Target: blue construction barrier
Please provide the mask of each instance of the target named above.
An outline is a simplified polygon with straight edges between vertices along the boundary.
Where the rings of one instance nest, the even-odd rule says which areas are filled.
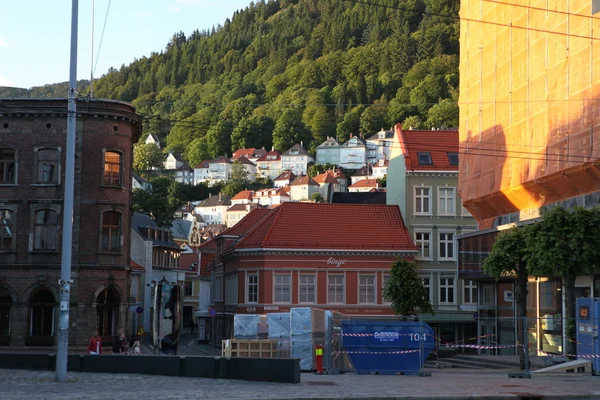
[[[433,329],[423,322],[407,321],[367,321],[355,320],[353,321],[342,321],[341,332],[343,349],[352,363],[356,373],[361,374],[373,373],[382,374],[418,374],[425,360],[434,348],[435,342]]]

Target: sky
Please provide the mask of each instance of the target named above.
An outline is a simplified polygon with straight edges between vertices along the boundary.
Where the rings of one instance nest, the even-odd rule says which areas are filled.
[[[231,18],[235,10],[244,9],[252,0],[79,0],[78,45],[77,79],[90,79],[92,62],[92,20],[94,20],[94,39],[93,54],[95,67],[94,78],[102,77],[110,67],[119,68],[123,64],[128,65],[136,59],[165,49],[172,35],[182,30],[188,36],[196,29],[200,30],[223,24],[226,18]],[[3,0],[0,27],[0,86],[28,88],[69,81],[71,21],[72,0]],[[105,18],[106,24],[101,45],[100,44]]]

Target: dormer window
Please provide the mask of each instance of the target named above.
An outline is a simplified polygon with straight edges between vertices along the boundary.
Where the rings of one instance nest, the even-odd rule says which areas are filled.
[[[431,155],[429,152],[419,152],[420,153],[417,153],[419,165],[433,165]]]
[[[459,161],[458,154],[457,152],[449,152],[448,155],[448,157],[450,165],[456,166],[459,165]]]

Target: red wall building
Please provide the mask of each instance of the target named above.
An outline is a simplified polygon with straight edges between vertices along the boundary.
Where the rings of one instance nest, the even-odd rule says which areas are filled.
[[[0,99],[0,345],[7,345],[14,349],[54,345],[57,331],[62,229],[67,120],[67,99]],[[129,298],[131,178],[132,146],[140,136],[140,118],[131,106],[122,102],[92,99],[77,102],[77,129],[75,171],[72,274],[69,346],[83,350],[96,327],[108,340],[119,325],[126,325]]]
[[[388,205],[367,205],[300,203],[287,202],[274,209],[255,209],[237,224],[216,237],[216,257],[211,267],[213,284],[211,293],[213,306],[218,311],[217,330],[224,339],[232,335],[233,314],[257,314],[288,311],[291,307],[312,307],[337,311],[355,316],[393,316],[392,310],[382,297],[382,287],[389,274],[392,263],[400,257],[412,260],[417,251],[408,234],[398,206]]]

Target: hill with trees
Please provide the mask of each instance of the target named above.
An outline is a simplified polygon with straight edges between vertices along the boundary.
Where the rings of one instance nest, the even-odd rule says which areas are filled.
[[[168,149],[182,155],[192,165],[242,147],[274,147],[283,152],[300,140],[311,152],[330,135],[344,142],[351,133],[369,135],[398,122],[415,128],[448,127],[458,126],[458,108],[457,104],[459,31],[459,0],[264,0],[253,3],[210,31],[194,31],[189,36],[180,31],[172,37],[164,50],[109,71],[94,83],[94,96],[131,102],[144,117],[144,133],[155,133]],[[88,90],[82,85],[78,90],[83,96]]]

